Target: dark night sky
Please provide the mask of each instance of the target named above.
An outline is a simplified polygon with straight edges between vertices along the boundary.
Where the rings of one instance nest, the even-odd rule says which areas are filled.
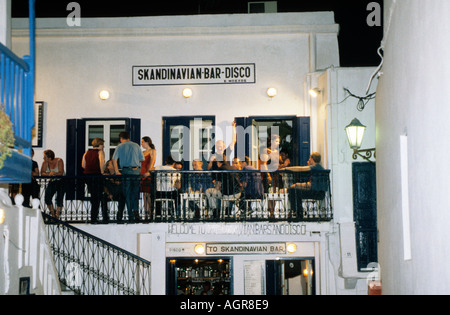
[[[323,11],[334,11],[336,21],[340,26],[339,40],[341,59],[341,66],[345,67],[362,66],[377,66],[381,60],[377,53],[383,36],[383,27],[368,27],[366,20],[368,15],[367,6],[370,2],[376,2],[383,6],[383,0],[278,0],[278,12],[300,12]],[[247,13],[247,6],[248,0],[189,0],[181,1],[177,0],[156,2],[157,1],[141,1],[132,0],[122,1],[92,0],[77,0],[81,7],[81,17],[108,17],[141,16],[180,15],[234,13]],[[73,0],[36,0],[36,17],[66,17],[70,12],[66,10],[67,6]],[[28,17],[28,0],[12,0],[12,17]]]

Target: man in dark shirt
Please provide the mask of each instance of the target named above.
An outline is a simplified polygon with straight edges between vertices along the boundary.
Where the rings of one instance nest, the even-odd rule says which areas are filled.
[[[302,205],[303,199],[308,199],[314,197],[319,196],[318,191],[315,195],[312,191],[312,181],[311,176],[307,182],[303,182],[297,183],[291,186],[288,190],[289,201],[293,212],[297,214],[297,216],[303,217],[303,210]],[[310,158],[307,163],[309,165],[305,167],[297,167],[285,168],[288,170],[299,172],[307,172],[324,170],[324,168],[320,165],[321,159],[320,153],[315,152],[311,154]],[[323,196],[325,195],[323,192]]]

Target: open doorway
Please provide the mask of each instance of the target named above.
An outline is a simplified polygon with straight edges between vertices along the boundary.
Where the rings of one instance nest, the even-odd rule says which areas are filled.
[[[315,268],[314,259],[291,259],[266,261],[266,295],[315,295]]]

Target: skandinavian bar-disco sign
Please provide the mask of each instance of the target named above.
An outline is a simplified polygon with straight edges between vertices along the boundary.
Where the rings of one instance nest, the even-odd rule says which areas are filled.
[[[220,84],[252,84],[256,83],[256,64],[219,64],[217,65],[185,65],[137,66],[133,66],[133,86],[175,85],[197,85]]]

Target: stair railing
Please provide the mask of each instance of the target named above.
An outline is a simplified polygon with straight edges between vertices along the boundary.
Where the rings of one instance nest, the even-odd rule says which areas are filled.
[[[62,284],[79,295],[150,295],[150,285],[151,263],[118,247],[43,213],[44,219],[47,223],[48,235],[60,280]]]

